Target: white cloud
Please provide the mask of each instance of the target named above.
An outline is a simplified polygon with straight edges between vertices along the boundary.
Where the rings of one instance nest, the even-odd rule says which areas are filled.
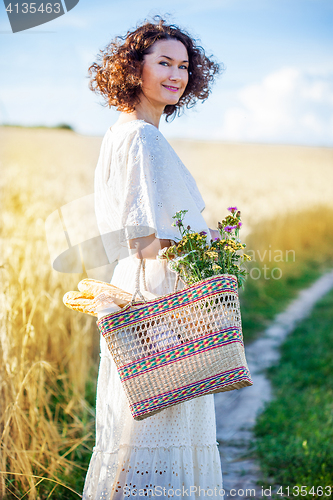
[[[333,106],[333,82],[329,75],[314,74],[302,72],[295,68],[284,68],[268,75],[259,83],[245,87],[237,92],[235,105],[226,109],[221,126],[215,134],[226,140],[276,142],[311,144],[333,145],[333,130],[332,126]]]

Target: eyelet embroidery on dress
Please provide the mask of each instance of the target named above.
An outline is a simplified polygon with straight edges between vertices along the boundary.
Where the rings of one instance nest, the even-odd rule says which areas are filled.
[[[124,172],[124,168],[118,168],[120,175],[126,174],[126,178],[122,179],[123,187],[120,191],[124,193],[124,202],[121,208],[122,214],[122,226],[140,226],[151,227],[157,230],[157,237],[173,239],[178,236],[177,229],[171,226],[170,220],[176,211],[183,209],[185,205],[189,211],[186,222],[194,229],[199,231],[208,229],[206,224],[200,213],[204,207],[204,203],[193,178],[171,147],[155,127],[141,121],[131,124],[130,135],[127,129],[127,165],[128,171]],[[122,143],[113,147],[121,149]],[[118,137],[119,142],[122,138],[119,130]],[[101,217],[105,216],[100,208]],[[112,216],[108,211],[108,217]],[[114,169],[118,167],[114,165]]]
[[[113,479],[107,474],[108,484],[105,484],[101,492],[105,495],[106,490],[110,495],[110,499],[118,500],[118,494],[123,494],[126,488],[132,489],[136,488],[141,490],[147,488],[148,492],[157,487],[166,486],[174,490],[184,485],[188,488],[192,483],[206,489],[222,488],[220,462],[218,451],[215,445],[195,446],[190,447],[184,446],[176,447],[143,448],[123,446],[122,450],[126,452],[126,458],[120,461],[116,461],[117,454],[111,453],[109,460],[113,460]],[[94,471],[94,484],[99,484],[103,479],[103,470],[96,467]],[[99,455],[103,458],[101,463],[99,459],[96,463],[106,464],[108,460],[107,454],[101,451],[94,454],[92,461]],[[179,459],[172,458],[175,451]],[[89,495],[83,498],[96,498]],[[160,459],[155,453],[159,453]],[[106,469],[110,471],[110,465]]]
[[[113,361],[105,343],[105,339],[101,337],[101,356],[96,405],[96,444],[92,455],[84,489],[83,500],[123,500],[125,486],[147,489],[145,495],[150,497],[148,489],[163,486],[176,489],[194,484],[204,488],[222,487],[221,466],[217,447],[214,402],[213,396],[204,396],[168,409],[145,420],[136,423],[131,416],[123,389]],[[124,125],[115,134],[110,133],[106,139],[95,174],[95,210],[99,227],[109,232],[127,225],[135,228],[137,236],[144,231],[144,225],[155,229],[158,238],[173,239],[179,236],[178,230],[171,226],[171,218],[177,210],[189,209],[187,223],[196,231],[209,230],[200,212],[204,204],[193,178],[166,140],[153,126],[140,121]],[[173,291],[174,275],[165,265],[157,261],[146,261],[146,279],[149,290],[161,295]],[[114,273],[119,277],[111,282],[123,289],[133,292],[135,274],[127,259],[120,260]],[[105,186],[105,173],[112,152],[109,186]]]

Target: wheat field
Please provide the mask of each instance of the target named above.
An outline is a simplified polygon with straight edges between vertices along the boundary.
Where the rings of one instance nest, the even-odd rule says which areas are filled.
[[[245,227],[250,228],[253,224],[292,212],[299,212],[317,205],[333,206],[333,150],[329,148],[313,148],[301,146],[260,145],[256,144],[224,144],[215,142],[173,141],[173,145],[178,154],[196,178],[206,204],[205,218],[212,225],[225,212],[226,207],[236,205],[241,209]]]
[[[64,274],[52,269],[45,233],[45,221],[50,214],[63,205],[93,192],[93,177],[102,138],[81,136],[70,131],[0,127],[1,174],[0,183],[1,205],[0,252],[0,423],[1,442],[0,471],[0,497],[33,499],[62,498],[78,498],[94,436],[94,403],[86,398],[96,378],[98,359],[99,339],[94,319],[66,309],[62,302],[62,295],[69,290],[73,290],[86,273]],[[196,179],[206,204],[204,216],[211,228],[225,215],[228,205],[236,205],[241,209],[245,232],[254,231],[258,224],[266,224],[267,231],[275,231],[270,221],[288,221],[289,215],[314,210],[312,220],[309,215],[299,224],[294,224],[292,239],[296,230],[305,235],[302,245],[309,244],[319,227],[323,239],[328,227],[332,227],[333,181],[333,149],[323,148],[177,141],[169,141]],[[283,225],[278,234],[288,234]],[[281,245],[281,239],[275,245]]]

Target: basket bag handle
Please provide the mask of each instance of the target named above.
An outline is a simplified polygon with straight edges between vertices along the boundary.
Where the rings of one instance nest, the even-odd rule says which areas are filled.
[[[147,288],[145,273],[145,260],[147,259],[137,259],[139,260],[135,279],[135,289],[130,302],[130,306],[134,305],[136,296],[138,295],[142,301],[146,303],[147,302],[140,290],[140,271],[142,268],[142,273],[144,290],[148,291]],[[175,281],[173,293],[175,293],[180,279],[179,273],[176,273],[176,279]]]

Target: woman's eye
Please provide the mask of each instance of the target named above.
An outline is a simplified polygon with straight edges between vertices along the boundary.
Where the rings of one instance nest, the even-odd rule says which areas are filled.
[[[160,65],[169,66],[169,62],[165,61],[160,61],[159,63]],[[186,65],[182,65],[178,67],[181,69],[184,69],[188,71],[188,67]]]

